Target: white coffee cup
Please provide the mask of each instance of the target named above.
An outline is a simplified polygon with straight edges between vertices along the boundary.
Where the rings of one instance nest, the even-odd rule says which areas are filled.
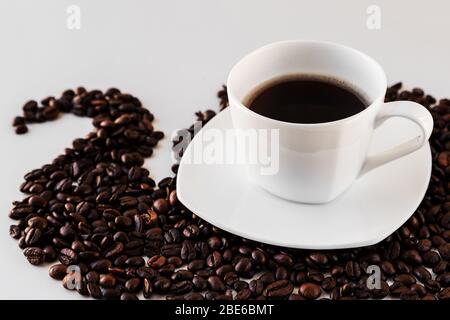
[[[263,175],[258,164],[249,166],[250,177],[259,185],[270,192],[285,199],[306,203],[325,203],[334,199],[350,187],[355,180],[364,173],[383,164],[413,152],[425,144],[432,133],[433,121],[431,114],[421,105],[408,101],[402,101],[383,103],[387,87],[386,75],[380,65],[370,57],[357,50],[338,44],[315,41],[284,41],[267,45],[247,55],[234,66],[229,75],[227,82],[227,89],[234,129],[279,129],[279,167],[277,173],[270,175]],[[362,111],[347,118],[331,122],[307,124],[284,122],[265,117],[247,108],[243,102],[250,92],[263,83],[272,79],[292,74],[300,74],[326,76],[341,80],[355,87],[367,96],[370,105]],[[421,130],[420,134],[397,146],[373,156],[367,156],[373,132],[383,121],[391,117],[403,117],[417,123]]]

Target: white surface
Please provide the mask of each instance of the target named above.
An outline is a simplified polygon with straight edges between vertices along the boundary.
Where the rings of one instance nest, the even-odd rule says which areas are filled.
[[[228,72],[237,60],[250,51],[267,43],[288,39],[311,39],[333,41],[354,47],[374,57],[385,68],[389,83],[402,80],[408,85],[419,85],[438,97],[449,96],[448,77],[450,70],[450,42],[446,40],[450,27],[450,6],[447,0],[424,1],[388,0],[306,1],[214,0],[179,1],[103,0],[5,0],[0,2],[0,85],[1,89],[0,128],[1,165],[4,169],[0,181],[0,247],[2,254],[0,269],[2,276],[0,298],[80,299],[79,295],[64,290],[58,282],[47,277],[47,267],[38,268],[28,265],[14,241],[8,236],[8,227],[11,222],[7,216],[12,201],[22,196],[17,189],[24,173],[50,161],[76,138],[89,131],[91,127],[90,121],[69,116],[55,122],[30,127],[30,134],[19,137],[13,134],[10,122],[27,99],[59,94],[62,90],[79,85],[95,88],[105,89],[110,86],[117,86],[138,96],[156,115],[155,127],[169,133],[192,122],[194,110],[217,107],[215,92],[226,79]],[[147,163],[153,175],[159,178],[169,174],[170,148],[169,139],[165,139],[153,156]],[[381,30],[366,29],[366,10],[369,4],[378,4],[382,11]],[[81,30],[67,30],[66,25],[66,8],[72,4],[80,5],[81,13]]]
[[[220,143],[219,138],[206,143],[199,132],[189,146],[179,166],[177,184],[177,195],[181,202],[205,220],[225,230],[250,239],[281,246],[308,249],[338,249],[371,245],[381,241],[401,226],[413,213],[423,198],[428,185],[431,172],[431,155],[428,143],[415,152],[379,167],[357,179],[350,188],[333,201],[323,204],[303,204],[285,200],[273,195],[249,181],[245,166],[237,164],[209,164],[187,163],[188,156],[201,150],[214,150],[214,144]],[[376,153],[389,148],[417,134],[417,128],[403,119],[394,118],[376,130],[370,153]],[[225,109],[204,127],[204,132],[211,130],[222,132],[224,137],[226,131],[233,127],[230,109]],[[199,194],[208,196],[199,198]]]

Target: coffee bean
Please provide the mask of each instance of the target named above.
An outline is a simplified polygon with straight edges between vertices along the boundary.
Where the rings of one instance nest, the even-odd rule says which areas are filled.
[[[139,300],[139,298],[134,294],[127,292],[125,292],[120,295],[120,300]]]
[[[62,280],[67,274],[67,268],[65,265],[61,264],[56,264],[52,266],[51,266],[49,270],[49,276],[57,280]]]
[[[40,238],[41,240],[42,233],[41,229],[35,228],[30,228],[27,233],[26,231],[25,237],[25,241],[26,245],[30,246],[34,245],[39,242]]]
[[[440,283],[441,286],[444,287],[450,286],[450,272],[446,272],[448,273],[445,273],[437,275],[436,280],[436,281]]]
[[[192,280],[192,282],[194,286],[195,290],[199,291],[203,291],[207,288],[208,284],[207,280],[199,276],[194,276]]]
[[[78,256],[77,256],[76,252],[71,249],[67,248],[65,248],[61,250],[58,258],[61,263],[67,266],[76,264],[78,260]]]
[[[115,300],[119,299],[121,295],[121,292],[119,288],[101,288],[101,294],[104,299]]]
[[[439,254],[433,251],[429,251],[425,253],[424,253],[422,257],[423,259],[423,264],[427,267],[432,267],[436,266],[439,262],[440,261],[440,257]]]
[[[321,291],[320,287],[316,284],[312,283],[305,283],[299,286],[299,294],[305,298],[308,299],[316,299],[321,295]]]
[[[264,289],[264,285],[263,281],[259,280],[251,280],[249,283],[249,289],[252,293],[254,296],[258,296],[262,294]]]
[[[102,297],[102,293],[100,288],[97,284],[93,282],[89,282],[88,284],[87,282],[87,290],[90,296],[96,299],[100,299]]]
[[[383,261],[380,265],[380,266],[382,270],[386,275],[390,276],[394,275],[396,271],[394,265],[389,261]]]
[[[238,291],[235,297],[236,300],[249,300],[252,294],[252,292],[247,288],[241,289],[243,290]]]
[[[359,263],[355,261],[348,261],[345,266],[345,271],[348,277],[354,279],[356,279],[360,277],[361,275],[361,271]]]
[[[450,243],[446,243],[439,246],[438,250],[442,258],[446,260],[450,260]]]
[[[47,202],[45,199],[39,196],[35,195],[32,195],[28,200],[28,204],[36,208],[41,208],[45,206]]]
[[[28,220],[28,226],[32,228],[42,229],[42,230],[47,228],[48,224],[47,220],[44,218],[36,216]]]
[[[143,281],[143,295],[145,299],[149,299],[152,295],[153,291],[153,287],[152,284],[148,278],[144,278]]]
[[[264,289],[263,294],[266,297],[274,298],[283,297],[289,296],[292,292],[294,288],[294,287],[289,281],[285,280],[280,280],[270,284]]]
[[[90,268],[95,271],[102,273],[103,272],[107,272],[108,270],[112,265],[111,261],[110,261],[106,259],[101,259],[96,261],[95,261],[90,264]]]
[[[321,286],[324,291],[328,292],[335,288],[337,284],[335,279],[332,277],[325,277],[322,282]]]
[[[147,264],[150,267],[157,269],[161,268],[166,262],[166,258],[163,256],[159,255],[155,255],[148,259]]]
[[[181,252],[181,258],[186,261],[191,261],[195,259],[196,257],[196,251],[194,246],[192,242],[188,240],[184,240],[182,245]]]
[[[309,255],[309,259],[315,263],[320,266],[323,266],[327,264],[328,262],[327,256],[325,254],[318,252],[314,252],[316,253],[312,253]]]
[[[150,156],[157,143],[164,135],[153,128],[153,114],[146,110],[138,99],[113,88],[104,92],[80,88],[64,92],[61,97],[43,98],[41,109],[36,102],[28,103],[23,116],[12,121],[19,132],[30,123],[56,119],[63,112],[92,117],[95,130],[84,138],[74,140],[71,147],[51,163],[26,174],[20,190],[28,195],[23,201],[15,201],[9,215],[18,225],[10,227],[10,236],[15,238],[29,260],[39,264],[59,258],[61,264],[50,267],[49,275],[62,280],[67,288],[79,276],[78,272],[66,276],[63,271],[69,265],[77,265],[83,276],[75,287],[76,291],[96,298],[134,300],[142,288],[145,298],[153,297],[153,291],[166,295],[168,299],[199,300],[203,299],[230,300],[236,290],[235,299],[315,299],[320,297],[322,288],[332,299],[381,299],[388,296],[404,299],[433,299],[450,297],[447,289],[450,203],[447,195],[448,183],[446,177],[450,161],[450,149],[446,124],[450,117],[450,102],[444,98],[438,102],[418,88],[401,91],[401,83],[387,89],[386,102],[404,98],[423,104],[433,115],[435,126],[430,142],[433,159],[432,175],[427,195],[412,217],[396,232],[378,244],[369,247],[331,251],[312,251],[290,249],[255,243],[223,231],[207,223],[186,208],[177,200],[176,177],[167,177],[157,183],[149,177],[149,171],[142,167],[145,157]],[[369,265],[379,265],[382,270],[381,289],[367,289],[365,271]],[[197,112],[198,120],[205,124],[215,116],[215,111]],[[228,106],[226,88],[220,92],[221,108]],[[428,268],[432,268],[437,277],[434,281]],[[221,290],[215,293],[209,280]],[[299,286],[299,292],[293,295],[293,285]],[[171,170],[176,174],[179,168],[176,164]],[[247,283],[241,278],[252,278],[258,276]],[[391,292],[386,281],[392,281]],[[148,257],[147,267],[143,257]]]
[[[111,274],[102,274],[101,276],[100,274],[99,282],[100,286],[101,286],[105,288],[112,288],[116,286],[116,277]]]
[[[153,203],[153,207],[156,213],[157,212],[159,214],[165,214],[170,210],[170,206],[167,200],[163,199],[158,199]]]
[[[258,264],[260,265],[264,265],[266,263],[267,259],[265,254],[260,250],[254,250],[251,252],[251,256],[254,261]]]
[[[409,286],[415,283],[416,283],[416,279],[411,275],[407,274],[401,274],[395,277],[394,276],[394,281],[402,283],[404,285]]]
[[[237,274],[242,276],[245,277],[251,277],[252,275],[253,267],[252,262],[249,258],[243,257],[235,264],[234,268]]]
[[[277,254],[273,256],[273,258],[279,265],[288,266],[288,267],[292,266],[293,262],[292,258],[289,255],[285,254]]]
[[[155,292],[164,293],[169,291],[171,287],[172,284],[170,279],[165,277],[158,277],[154,283],[153,284],[153,288]]]
[[[186,226],[183,231],[183,233],[184,237],[189,238],[195,238],[198,236],[199,232],[199,228],[195,225],[191,224],[191,225]]]
[[[215,251],[209,255],[208,256],[206,260],[207,267],[216,268],[220,265],[222,261],[222,257],[220,253],[221,252]]]
[[[85,277],[87,282],[98,283],[99,281],[99,274],[95,271],[89,271],[86,275]]]
[[[212,290],[219,292],[224,292],[226,289],[225,285],[221,278],[217,276],[209,276],[207,282],[208,280],[208,287]]]
[[[439,274],[445,273],[448,268],[448,264],[447,261],[442,260],[432,269],[434,273]]]
[[[422,264],[422,258],[417,250],[407,250],[402,254],[402,258],[406,263],[417,266]]]
[[[14,239],[19,239],[21,237],[22,233],[22,232],[19,226],[15,225],[11,225],[9,230],[10,236]]]
[[[428,280],[431,280],[432,276],[431,274],[425,267],[421,266],[419,267],[414,268],[413,273],[417,278],[419,281],[424,282]]]
[[[25,256],[30,263],[30,264],[37,265],[44,263],[44,253],[42,249],[37,247],[27,247],[29,248],[25,248],[25,250],[23,252]]]

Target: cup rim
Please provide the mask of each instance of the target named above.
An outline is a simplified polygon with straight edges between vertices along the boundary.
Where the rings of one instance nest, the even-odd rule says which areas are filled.
[[[312,40],[285,40],[267,44],[254,50],[247,54],[236,62],[229,73],[227,80],[227,93],[229,101],[233,101],[233,104],[230,103],[230,107],[236,106],[241,109],[245,109],[249,114],[265,120],[270,121],[279,125],[309,128],[332,126],[339,125],[343,123],[351,121],[371,111],[375,105],[384,100],[384,95],[387,89],[387,79],[384,70],[381,66],[375,59],[361,51],[351,47],[337,43],[328,41]],[[240,62],[253,56],[266,49],[277,46],[283,45],[286,44],[308,44],[323,45],[331,47],[339,48],[351,51],[355,54],[359,55],[366,59],[370,62],[374,64],[382,76],[382,85],[383,90],[381,94],[372,100],[370,104],[363,110],[351,116],[341,119],[333,121],[316,123],[298,123],[278,120],[259,114],[245,106],[240,100],[236,98],[230,85],[231,79],[234,72],[239,66]]]

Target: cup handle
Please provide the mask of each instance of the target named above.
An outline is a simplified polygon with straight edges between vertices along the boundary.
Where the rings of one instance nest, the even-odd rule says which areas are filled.
[[[376,118],[375,125],[375,129],[381,125],[386,119],[393,117],[400,117],[408,119],[416,123],[421,129],[422,133],[414,138],[402,143],[395,147],[367,157],[360,173],[360,176],[377,167],[415,151],[422,147],[428,140],[433,130],[433,118],[426,108],[417,103],[409,101],[396,101],[384,104]]]

